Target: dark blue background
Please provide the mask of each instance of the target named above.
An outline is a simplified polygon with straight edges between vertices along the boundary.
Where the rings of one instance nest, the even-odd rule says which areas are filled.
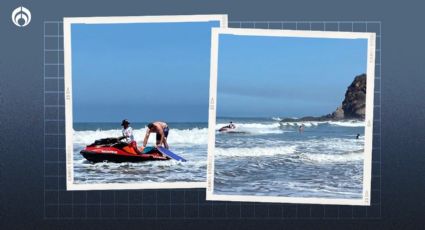
[[[425,153],[424,149],[425,137],[425,53],[424,4],[419,1],[317,1],[199,1],[110,1],[102,0],[90,1],[4,1],[0,2],[0,188],[0,229],[45,229],[50,228],[73,229],[78,227],[106,229],[111,227],[128,228],[172,228],[176,229],[189,228],[275,228],[288,229],[292,228],[305,229],[331,228],[362,229],[374,228],[391,229],[425,229],[425,194]],[[50,20],[57,21],[66,16],[110,16],[133,15],[197,14],[204,13],[225,13],[229,15],[229,21],[279,21],[304,20],[317,21],[382,21],[382,31],[382,169],[382,209],[381,218],[370,220],[301,220],[237,220],[227,219],[213,220],[100,220],[47,220],[43,218],[43,184],[43,26],[43,22]],[[20,29],[11,23],[10,16],[13,9],[22,4],[31,10],[33,18],[29,26]]]

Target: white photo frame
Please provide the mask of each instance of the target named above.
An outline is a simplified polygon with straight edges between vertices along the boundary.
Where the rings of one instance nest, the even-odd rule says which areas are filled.
[[[206,186],[206,182],[156,182],[134,183],[107,183],[85,184],[78,184],[74,183],[74,171],[73,148],[73,123],[72,80],[72,66],[71,25],[76,23],[83,24],[118,24],[141,23],[163,23],[186,22],[200,22],[219,21],[220,27],[227,27],[227,15],[220,15],[178,15],[156,16],[134,16],[112,17],[74,17],[64,18],[63,22],[64,36],[64,70],[65,110],[66,156],[66,172],[67,190],[110,190],[133,189],[167,189],[190,188],[201,188]]]
[[[375,50],[376,34],[363,32],[337,32],[315,31],[285,30],[255,29],[231,28],[212,28],[212,34],[211,51],[210,92],[209,125],[207,183],[207,189],[206,196],[207,200],[228,201],[259,202],[289,203],[312,204],[351,205],[370,206],[371,182],[372,152],[373,123],[375,62]],[[367,39],[367,68],[366,73],[367,77],[366,81],[367,87],[366,91],[365,134],[363,169],[363,186],[361,199],[344,199],[301,197],[268,196],[246,195],[226,195],[214,193],[215,159],[216,132],[217,104],[217,86],[218,72],[219,44],[220,35],[253,36],[282,37],[304,38],[359,39]]]

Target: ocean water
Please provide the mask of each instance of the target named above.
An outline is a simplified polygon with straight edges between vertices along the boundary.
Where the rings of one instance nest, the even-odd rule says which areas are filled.
[[[217,120],[217,127],[224,126],[231,120],[237,125],[236,133],[216,133],[214,194],[231,195],[250,195],[300,197],[329,198],[354,199],[362,198],[364,135],[364,122],[359,121],[325,122],[279,123],[277,118],[263,118],[253,119],[228,118]],[[305,127],[301,133],[298,127],[303,123]],[[361,134],[359,139],[355,139],[357,134]]]
[[[305,127],[303,133],[299,132],[298,128],[301,123],[288,123],[280,124],[277,119],[267,118],[253,118],[249,119],[235,118],[218,118],[216,128],[217,130],[232,120],[237,126],[236,133],[216,133],[215,164],[214,193],[232,195],[254,195],[300,197],[343,198],[362,198],[364,131],[364,123],[357,121],[331,122],[303,122]],[[116,163],[106,162],[93,164],[84,159],[79,152],[87,145],[97,139],[109,137],[116,137],[121,135],[120,123],[74,123],[74,182],[78,184],[90,183],[129,183],[152,182],[202,182],[206,181],[208,131],[206,122],[204,123],[169,123],[170,129],[168,141],[172,151],[188,160],[187,162],[178,162],[173,160],[132,163]],[[146,129],[146,123],[132,123],[135,139],[141,146]],[[155,135],[151,135],[148,146],[155,143]],[[360,138],[356,139],[356,134],[360,134]]]
[[[153,161],[134,163],[116,163],[106,162],[94,164],[83,158],[80,152],[84,147],[101,138],[121,136],[121,130],[120,123],[74,123],[74,183],[78,184],[109,183],[130,183],[153,182],[202,182],[206,181],[207,140],[207,123],[168,123],[170,128],[168,139],[170,150],[188,160],[187,162],[179,162],[174,160],[162,161]],[[147,123],[132,123],[133,133],[139,146],[142,145]],[[151,134],[149,140],[148,145],[155,145],[155,134]]]

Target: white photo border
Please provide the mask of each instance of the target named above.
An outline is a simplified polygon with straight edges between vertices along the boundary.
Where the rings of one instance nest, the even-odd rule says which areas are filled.
[[[228,18],[226,14],[206,14],[204,15],[175,15],[153,16],[129,16],[107,17],[66,17],[63,19],[64,57],[64,79],[65,101],[65,127],[66,173],[66,186],[67,190],[116,190],[139,189],[178,189],[183,188],[206,188],[206,182],[164,182],[118,183],[104,183],[82,184],[74,184],[73,141],[73,124],[72,91],[72,60],[71,37],[71,25],[76,23],[81,24],[114,24],[137,23],[167,23],[190,22],[198,22],[219,21],[221,28],[226,28],[228,23]]]
[[[373,123],[374,97],[375,65],[376,33],[366,32],[347,32],[315,31],[291,30],[269,29],[221,28],[212,28],[211,39],[210,90],[209,122],[208,131],[208,153],[207,176],[207,185],[206,200],[227,201],[262,202],[285,203],[310,204],[347,205],[370,206],[371,182]],[[356,199],[309,198],[301,197],[236,195],[220,195],[214,194],[214,162],[215,140],[217,89],[217,77],[219,42],[219,35],[226,34],[244,36],[258,36],[291,37],[314,38],[329,38],[352,39],[367,39],[368,43],[367,51],[366,90],[365,132],[364,158],[363,165],[363,181],[362,198]]]

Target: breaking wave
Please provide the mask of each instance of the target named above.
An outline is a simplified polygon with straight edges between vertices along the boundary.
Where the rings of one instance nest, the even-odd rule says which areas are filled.
[[[170,129],[168,142],[171,146],[171,144],[187,145],[191,146],[196,145],[206,145],[208,142],[208,128],[194,128],[192,129]],[[121,130],[117,129],[107,130],[99,130],[81,131],[75,131],[73,136],[75,145],[84,146],[94,142],[95,140],[103,138],[112,137],[116,137],[121,136]],[[146,131],[145,127],[141,129],[134,129],[133,134],[138,144],[142,144]],[[149,143],[155,143],[155,134],[151,134],[149,138]]]
[[[363,127],[365,126],[365,122],[364,121],[352,120],[349,120],[345,121],[307,121],[287,122],[280,122],[280,125],[283,126],[299,126],[303,125],[306,127],[310,127],[322,125],[340,126],[345,127]]]

